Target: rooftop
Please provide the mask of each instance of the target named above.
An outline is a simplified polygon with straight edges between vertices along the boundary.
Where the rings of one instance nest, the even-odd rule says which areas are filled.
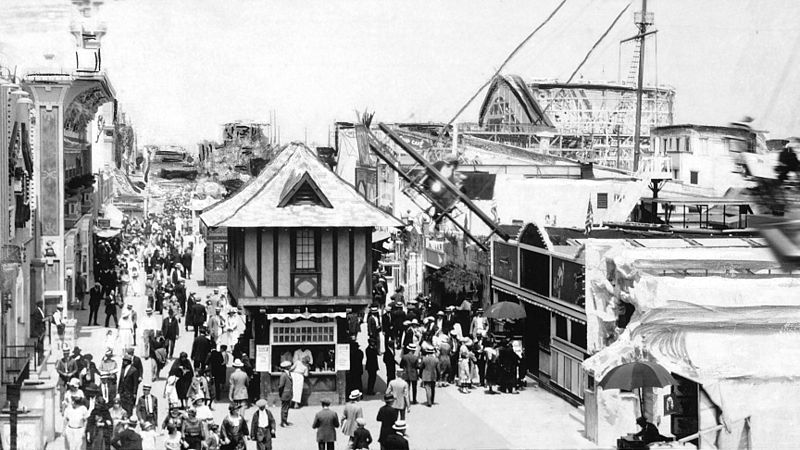
[[[349,184],[324,165],[308,147],[301,143],[292,143],[287,145],[271,163],[265,167],[259,176],[252,179],[229,199],[212,206],[200,216],[207,227],[381,227],[404,227],[402,222],[368,202]]]

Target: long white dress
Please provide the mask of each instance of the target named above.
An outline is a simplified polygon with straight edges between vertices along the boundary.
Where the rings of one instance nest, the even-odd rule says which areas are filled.
[[[132,311],[126,308],[122,311],[119,322],[118,349],[124,350],[125,348],[133,346],[133,326]]]

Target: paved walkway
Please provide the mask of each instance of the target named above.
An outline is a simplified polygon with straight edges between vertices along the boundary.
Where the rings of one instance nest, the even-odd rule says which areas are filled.
[[[534,449],[595,448],[582,434],[583,425],[570,416],[576,414],[576,409],[557,397],[532,386],[518,395],[486,395],[479,388],[468,394],[460,394],[455,387],[437,388],[436,403],[431,409],[421,404],[413,406],[407,418],[410,447],[416,449]],[[315,413],[320,409],[316,406],[308,406],[290,411],[290,421],[295,425],[287,428],[278,428],[274,449],[316,449],[315,432],[311,427]],[[98,358],[104,353],[106,328],[102,327],[86,326],[89,311],[74,311],[80,328],[77,334],[77,346]],[[364,398],[361,403],[368,427],[375,440],[380,428],[375,419],[379,408],[383,405],[382,396]],[[175,350],[190,352],[193,332],[186,333],[181,325],[181,334]],[[195,292],[203,299],[211,288],[199,285],[195,277],[187,282],[187,292]],[[144,296],[135,296],[128,299],[134,306],[141,321],[144,316],[145,300]],[[153,383],[153,393],[161,398],[164,390],[164,377],[171,363],[161,373],[162,379]],[[227,402],[215,404],[215,420],[220,423],[227,412]],[[195,275],[202,276],[202,248],[198,248],[195,254]],[[159,422],[166,416],[166,400],[159,398]],[[49,445],[48,449],[59,450],[64,449],[61,437]],[[149,360],[143,360],[146,381],[150,381]],[[337,448],[346,448],[346,440],[339,434]],[[279,418],[279,405],[270,404],[274,417]],[[385,389],[382,372],[375,390]],[[256,408],[251,408],[243,414],[249,420]],[[424,391],[420,386],[418,401],[424,401]],[[136,288],[139,293],[143,292],[143,277]],[[333,406],[333,410],[341,414],[344,406]],[[255,449],[255,444],[248,441],[248,449]],[[160,450],[163,437],[157,442]],[[371,448],[380,448],[375,442]]]

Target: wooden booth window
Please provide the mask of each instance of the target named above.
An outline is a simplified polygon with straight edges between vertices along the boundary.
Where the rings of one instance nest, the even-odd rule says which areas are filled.
[[[316,271],[316,238],[314,230],[310,229],[301,229],[296,231],[295,242],[295,261],[294,266],[295,270],[304,271]]]
[[[335,356],[335,346],[337,338],[337,329],[336,322],[324,322],[320,323],[304,320],[295,322],[274,322],[271,327],[272,359],[273,367],[278,367],[281,361],[289,361],[293,362],[299,359],[307,358],[311,372],[334,372]]]

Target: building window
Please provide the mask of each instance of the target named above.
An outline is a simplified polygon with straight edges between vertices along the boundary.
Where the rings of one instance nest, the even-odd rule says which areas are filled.
[[[690,171],[690,184],[698,184],[699,174],[699,172],[697,171]]]
[[[679,180],[679,169],[673,169],[673,177],[675,180]]]
[[[576,321],[571,321],[571,331],[570,342],[575,345],[585,350],[587,346],[587,330],[586,325],[580,323]]]
[[[568,326],[568,322],[567,318],[560,315],[556,315],[556,337],[568,341],[569,339],[567,328]]]
[[[314,230],[310,229],[301,229],[296,232],[295,241],[295,262],[294,266],[295,270],[304,271],[312,271],[316,270],[316,239]]]
[[[597,193],[597,209],[607,209],[608,207],[608,194],[606,193]]]

